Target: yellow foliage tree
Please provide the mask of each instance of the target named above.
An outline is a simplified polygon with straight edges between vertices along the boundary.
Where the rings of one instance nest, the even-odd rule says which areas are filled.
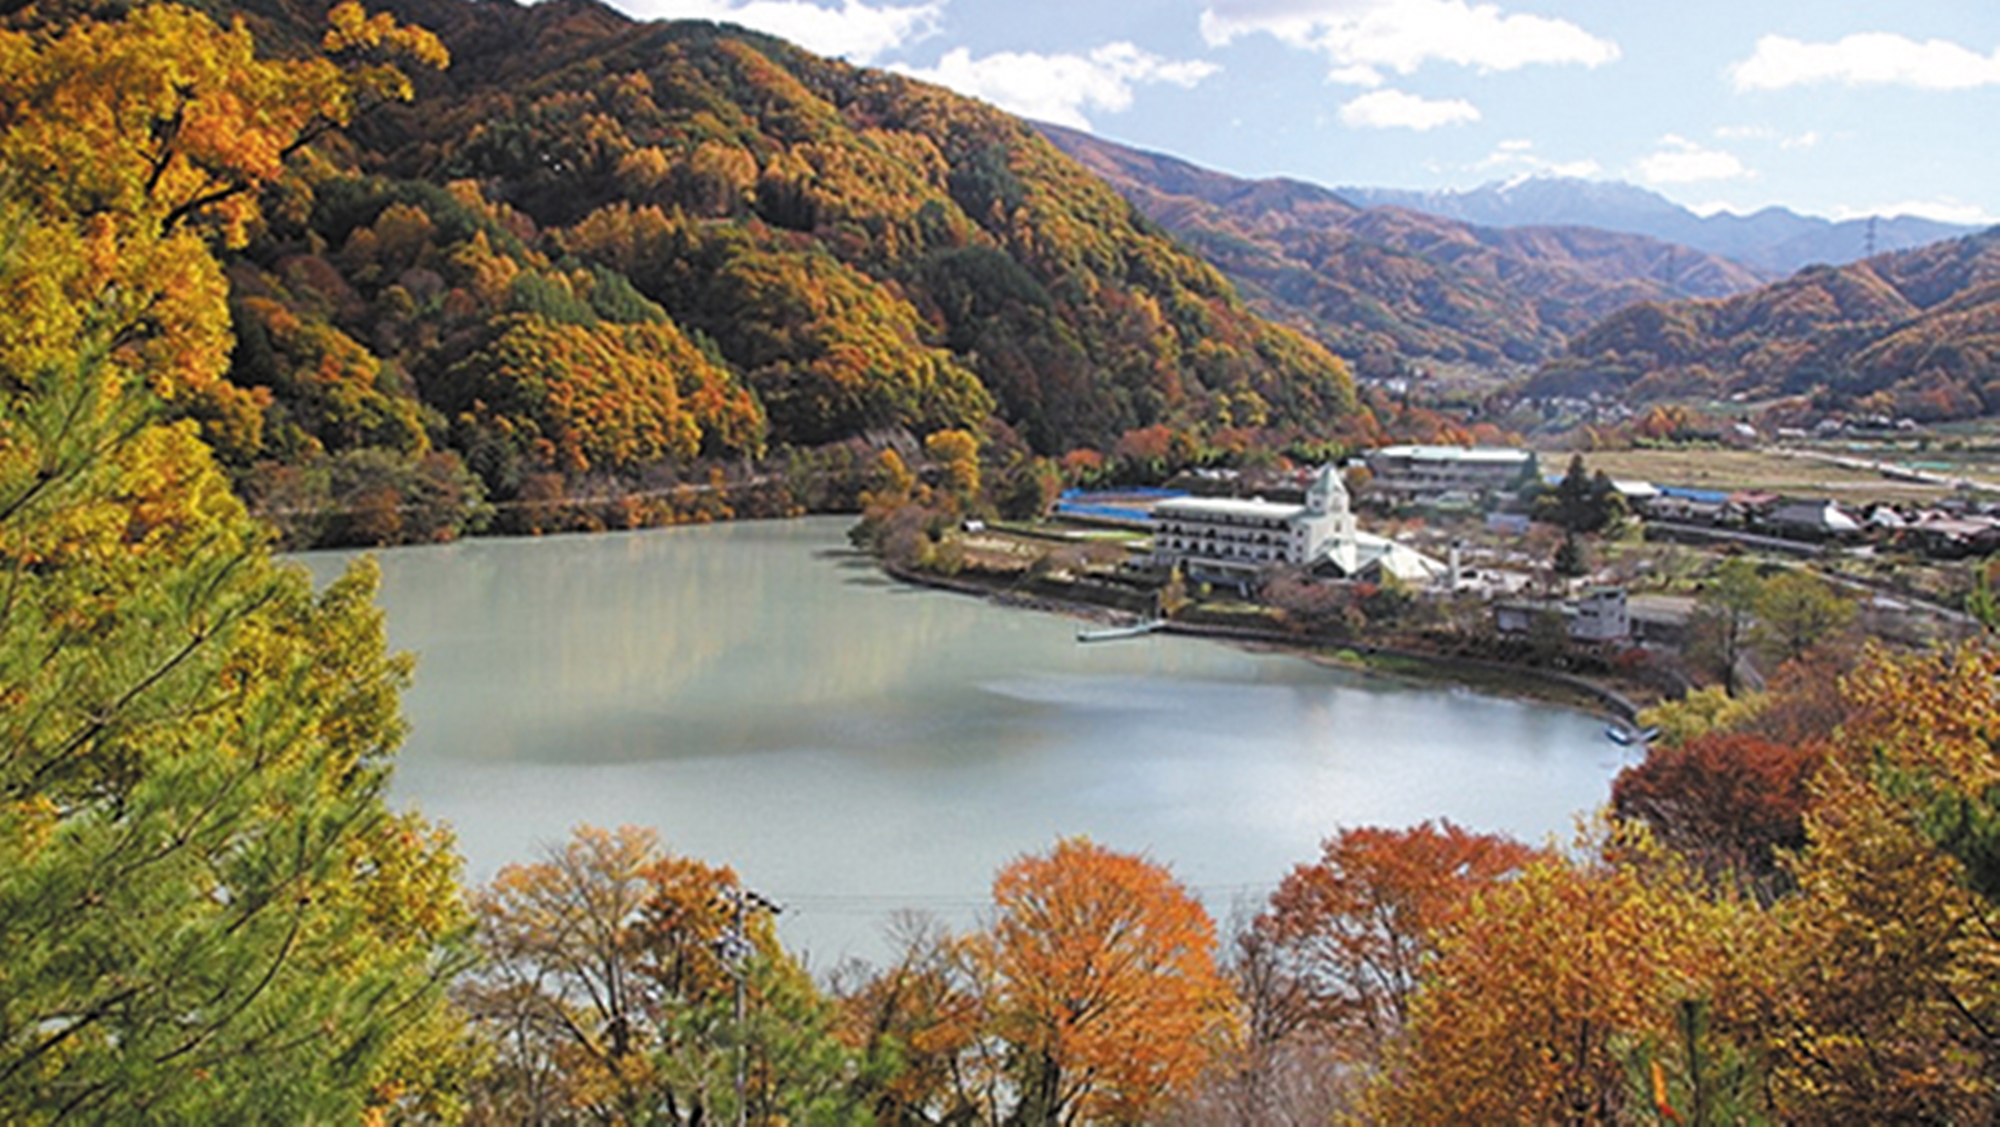
[[[961,504],[970,504],[978,497],[980,486],[979,446],[977,438],[967,430],[947,429],[932,433],[925,440],[925,452],[939,464],[944,473],[946,487]]]
[[[1774,1007],[1773,1082],[1788,1120],[1802,1123],[1987,1121],[2000,1112],[2000,912],[1996,912],[1993,800],[2000,782],[2000,699],[2000,652],[1976,643],[1907,656],[1875,651],[1843,684],[1850,712],[1816,781],[1806,823],[1810,845],[1793,864],[1800,891],[1773,914],[1772,958],[1781,971]]]
[[[354,1121],[367,1114],[452,1115],[446,1072],[463,1062],[439,995],[463,920],[449,839],[383,805],[408,661],[388,654],[365,565],[316,595],[302,572],[278,567],[189,423],[161,425],[161,401],[200,392],[228,363],[229,331],[215,244],[237,241],[259,220],[258,191],[282,175],[289,152],[394,84],[380,62],[346,73],[329,62],[258,59],[248,32],[174,5],[0,37],[0,425],[0,793],[0,1118],[10,1122]],[[409,39],[392,24],[363,20],[362,39]]]
[[[1622,1050],[1640,1042],[1669,1040],[1679,1002],[1712,999],[1734,978],[1729,957],[1737,917],[1728,906],[1714,903],[1672,865],[1551,858],[1532,863],[1515,878],[1486,890],[1437,941],[1437,955],[1413,1008],[1408,1040],[1391,1053],[1392,1065],[1372,1094],[1372,1109],[1381,1122],[1609,1124],[1621,1121],[1631,1095]]]

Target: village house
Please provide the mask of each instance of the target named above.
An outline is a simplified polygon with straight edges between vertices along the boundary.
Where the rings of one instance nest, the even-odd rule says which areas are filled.
[[[1907,522],[1896,535],[1900,543],[1914,547],[1932,557],[1940,559],[1959,559],[2000,551],[2000,524],[1988,517],[1972,515],[1955,516],[1929,510]]]
[[[1655,495],[1641,511],[1649,519],[1706,525],[1719,523],[1728,500],[1728,494],[1723,492],[1674,486],[1658,486]]]
[[[1632,633],[1626,589],[1615,586],[1598,586],[1572,598],[1557,600],[1506,600],[1493,604],[1496,630],[1503,636],[1527,636],[1539,616],[1552,613],[1562,616],[1568,639],[1587,646],[1627,641]]]
[[[1783,537],[1816,541],[1843,539],[1858,535],[1862,529],[1861,523],[1847,513],[1836,503],[1829,500],[1813,499],[1787,501],[1769,509],[1757,521],[1758,530]]]

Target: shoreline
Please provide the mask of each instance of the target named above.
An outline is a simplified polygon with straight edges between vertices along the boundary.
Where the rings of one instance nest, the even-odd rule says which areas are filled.
[[[1368,643],[1314,640],[1285,632],[1169,620],[1158,632],[1241,646],[1254,651],[1287,655],[1327,668],[1375,677],[1469,690],[1502,699],[1549,704],[1596,716],[1617,723],[1634,724],[1641,705],[1616,689],[1573,674],[1484,659],[1454,656]],[[1040,591],[1022,592],[1013,584],[940,575],[896,567],[864,550],[848,549],[892,581],[986,600],[1002,606],[1039,611],[1102,625],[1128,623],[1138,612],[1132,608]],[[784,517],[743,517],[654,528],[467,536],[446,543],[517,540],[529,541],[620,532],[642,532],[712,523],[752,523],[853,515],[828,511]],[[367,555],[383,551],[440,546],[434,543],[385,546],[305,549],[277,553],[278,558],[304,563],[303,557],[340,554]]]
[[[1617,690],[1573,674],[1475,658],[1466,658],[1371,644],[1316,641],[1281,632],[1167,621],[1158,632],[1238,645],[1257,651],[1289,655],[1324,667],[1369,675],[1462,688],[1502,698],[1557,705],[1626,724],[1634,724],[1641,705]],[[998,605],[1050,612],[1103,624],[1119,623],[1130,612],[1098,603],[1057,597],[1043,592],[1021,594],[999,585],[914,571],[874,559],[881,573],[897,582],[983,599]]]

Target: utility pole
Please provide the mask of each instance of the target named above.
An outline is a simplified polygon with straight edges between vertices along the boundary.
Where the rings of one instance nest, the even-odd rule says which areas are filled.
[[[747,936],[747,917],[752,909],[778,914],[782,907],[755,891],[733,886],[721,892],[721,900],[730,912],[730,927],[714,942],[715,951],[734,980],[734,1026],[738,1042],[735,1076],[736,1118],[737,1127],[747,1127],[747,1040],[744,1034],[746,1015],[746,980],[749,958],[755,951]]]

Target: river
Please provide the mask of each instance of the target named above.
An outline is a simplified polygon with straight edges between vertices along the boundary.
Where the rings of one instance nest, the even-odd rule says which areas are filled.
[[[576,537],[474,541],[380,552],[391,643],[420,657],[404,710],[412,725],[392,793],[455,827],[474,882],[559,840],[577,823],[651,825],[675,851],[734,866],[746,883],[784,905],[780,934],[819,971],[847,957],[882,958],[884,924],[897,908],[929,911],[961,925],[974,919],[996,867],[1077,833],[1167,863],[1221,918],[1256,901],[1337,826],[1442,819],[1538,841],[1568,837],[1576,816],[1602,804],[1619,757],[1594,718],[1572,711],[1329,670],[1297,658],[1164,635],[1079,646],[1075,620],[892,583],[845,549],[843,517]],[[323,582],[350,554],[314,553],[300,557]]]

